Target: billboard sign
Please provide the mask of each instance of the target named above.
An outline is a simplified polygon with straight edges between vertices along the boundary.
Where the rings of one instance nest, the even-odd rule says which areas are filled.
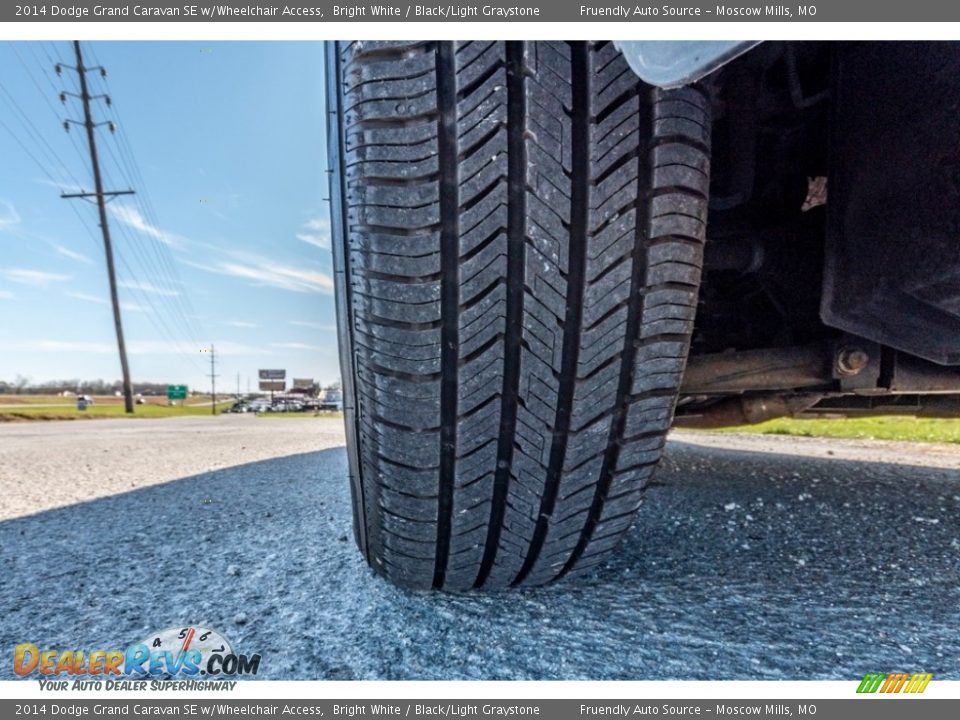
[[[285,390],[285,380],[261,380],[259,383],[259,387],[260,391],[281,392]]]
[[[313,378],[294,378],[292,382],[292,388],[294,389],[311,390],[315,385]]]
[[[259,380],[284,380],[286,376],[286,372],[285,369],[259,369]]]

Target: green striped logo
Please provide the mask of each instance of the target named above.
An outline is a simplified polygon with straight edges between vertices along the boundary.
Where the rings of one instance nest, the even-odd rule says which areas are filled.
[[[911,674],[893,672],[895,673],[866,673],[856,692],[869,694],[878,692],[887,694],[896,693],[918,694],[923,693],[932,678],[932,673],[915,673]]]

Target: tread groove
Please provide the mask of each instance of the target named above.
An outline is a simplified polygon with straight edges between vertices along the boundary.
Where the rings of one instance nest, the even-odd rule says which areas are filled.
[[[496,558],[505,511],[511,470],[513,463],[514,439],[516,432],[520,374],[521,331],[523,312],[523,275],[525,262],[527,157],[524,135],[526,108],[525,90],[524,43],[511,40],[506,46],[507,64],[507,107],[508,195],[510,199],[507,212],[507,278],[504,362],[501,396],[500,434],[498,442],[488,529],[484,550],[474,587],[482,587],[487,580]]]
[[[441,298],[440,462],[439,493],[437,508],[437,535],[433,586],[438,589],[443,587],[450,547],[453,505],[453,479],[455,475],[457,434],[459,315],[459,177],[457,139],[457,110],[456,63],[453,42],[441,42],[437,50],[436,72],[438,111],[438,160],[440,176],[440,226]]]

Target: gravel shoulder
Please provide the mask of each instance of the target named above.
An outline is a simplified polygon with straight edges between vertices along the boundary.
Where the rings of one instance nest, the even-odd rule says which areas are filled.
[[[262,679],[859,679],[865,671],[925,670],[939,679],[960,679],[960,479],[956,451],[896,443],[675,433],[633,528],[612,560],[582,582],[494,594],[445,594],[403,592],[371,574],[353,544],[341,424],[334,420],[266,422],[240,417],[219,424],[197,419],[0,427],[0,474],[7,517],[0,526],[0,649],[28,641],[51,647],[120,648],[159,629],[193,622],[220,630],[240,651],[262,653]],[[10,665],[0,665],[0,677],[10,677]]]
[[[822,438],[767,434],[700,432],[685,430],[675,430],[670,433],[672,440],[694,444],[701,447],[785,455],[792,456],[950,469],[960,469],[960,445],[943,443],[921,443],[883,440]]]
[[[111,419],[0,424],[0,511],[0,520],[96,499],[181,478],[266,459],[315,451],[343,444],[343,419],[309,418],[278,420],[238,414],[232,415],[154,419]]]

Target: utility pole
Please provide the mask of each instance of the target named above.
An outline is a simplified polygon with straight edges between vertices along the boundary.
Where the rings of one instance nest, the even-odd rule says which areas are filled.
[[[100,70],[102,77],[106,74],[103,67],[88,68],[84,66],[79,40],[74,42],[76,65],[73,69],[78,73],[85,119],[82,123],[72,120],[66,120],[63,125],[68,132],[71,123],[85,126],[94,178],[95,193],[85,193],[61,194],[64,199],[96,197],[104,245],[114,320],[122,373],[125,411],[131,415],[134,411],[133,394],[125,343],[117,287],[113,253],[106,210],[107,195],[112,199],[119,195],[133,194],[133,190],[104,192],[96,145],[95,128],[105,124],[114,132],[113,123],[93,123],[90,100],[103,98],[110,105],[110,98],[104,95],[93,98],[89,93],[86,73],[91,70]],[[66,103],[67,94],[76,97],[73,93],[63,92],[60,97],[62,102]],[[62,67],[59,63],[55,68],[58,75],[62,73]]]
[[[238,372],[236,376],[237,386],[237,391],[236,396],[238,401],[239,401],[241,396],[240,387],[240,373]]]
[[[217,376],[215,372],[215,346],[211,343],[210,352],[210,356],[211,368],[210,372],[211,382],[211,392],[212,398],[211,411],[212,415],[216,415],[216,390],[215,379]]]

